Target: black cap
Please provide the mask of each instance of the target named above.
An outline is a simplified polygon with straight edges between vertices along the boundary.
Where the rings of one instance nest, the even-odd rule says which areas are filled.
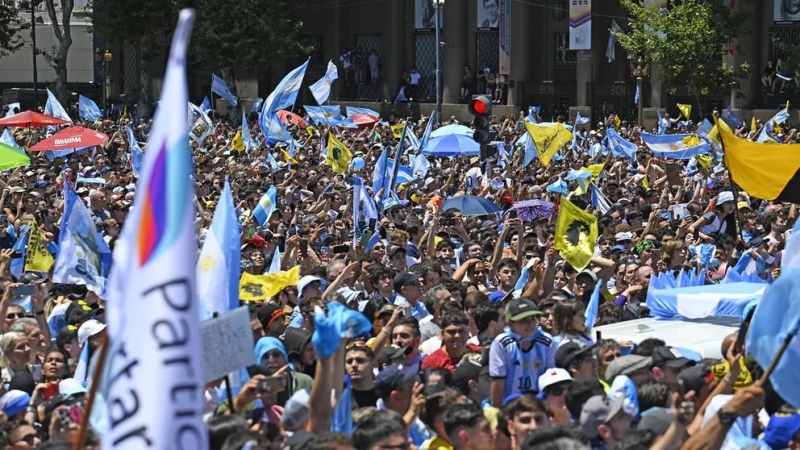
[[[511,300],[507,305],[505,311],[505,319],[508,321],[518,321],[528,317],[542,315],[542,312],[538,310],[534,302],[526,298],[517,298]]]
[[[65,312],[65,316],[69,325],[79,326],[83,322],[104,312],[104,308],[100,308],[98,304],[89,304],[82,300],[72,301]]]
[[[410,354],[413,349],[412,347],[402,347],[395,345],[390,345],[382,350],[377,360],[377,367],[381,367],[385,364],[390,364],[396,360],[403,358],[409,354]]]
[[[652,365],[657,367],[681,368],[695,365],[695,361],[687,358],[682,355],[679,350],[669,346],[662,346],[655,349],[652,355]]]
[[[389,250],[387,253],[390,258],[394,257],[395,254],[399,252],[404,252],[402,253],[407,254],[407,250],[404,247],[400,246],[391,246],[390,245]]]
[[[272,303],[268,303],[263,306],[258,310],[256,314],[259,321],[262,325],[262,327],[267,327],[273,319],[277,318],[278,314],[284,315],[283,308],[276,304]]]
[[[395,292],[400,292],[402,287],[407,286],[412,286],[420,283],[419,279],[420,275],[412,272],[399,272],[394,278],[394,288]]]
[[[556,353],[555,359],[556,367],[568,370],[571,364],[576,360],[589,353],[594,349],[595,345],[589,346],[582,346],[575,342],[567,342],[559,347]]]

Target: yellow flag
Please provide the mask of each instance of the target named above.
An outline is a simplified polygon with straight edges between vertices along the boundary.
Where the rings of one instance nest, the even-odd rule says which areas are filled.
[[[26,250],[25,271],[40,272],[48,272],[54,262],[54,258],[47,249],[47,244],[38,226],[32,223]]]
[[[298,164],[298,161],[290,155],[285,150],[281,149],[281,153],[287,162],[288,162],[292,164]]]
[[[300,266],[296,266],[286,271],[283,271],[261,275],[254,275],[244,272],[241,277],[239,288],[239,298],[243,301],[259,301],[266,300],[277,294],[286,287],[297,285],[300,279],[299,272]]]
[[[757,122],[755,117],[754,115],[751,119],[750,129],[753,131],[757,130],[758,128]]]
[[[590,263],[594,253],[595,244],[598,234],[597,218],[585,211],[579,208],[567,199],[562,199],[559,210],[555,234],[555,246],[560,252],[561,256],[577,270],[582,270]]]
[[[594,181],[600,174],[604,168],[605,164],[603,163],[598,163],[600,164],[595,164],[589,165],[585,168],[581,168],[589,171],[592,175],[592,180]]]
[[[395,139],[400,139],[402,135],[402,131],[404,127],[405,123],[399,123],[391,126],[391,130]]]
[[[540,160],[545,166],[549,164],[557,151],[572,140],[572,133],[558,122],[552,125],[540,125],[525,121],[525,125],[526,129],[531,136],[533,140]]]
[[[679,104],[681,103],[677,104],[677,107],[684,117],[684,118],[689,119],[691,115],[692,104]]]
[[[688,147],[695,147],[699,145],[700,145],[700,141],[699,137],[695,134],[692,134],[682,139],[683,143]]]
[[[712,140],[715,144],[721,146],[721,142],[719,136],[718,126],[715,124],[712,128],[707,135],[708,138]],[[717,123],[721,122],[724,123],[724,121],[720,121]]]
[[[646,174],[642,179],[642,186],[646,189],[650,189],[650,185],[648,176]]]
[[[352,157],[350,150],[340,141],[333,134],[329,132],[328,139],[327,158],[326,163],[332,167],[334,171],[340,174],[344,174],[347,170]]]
[[[615,114],[614,117],[614,123],[616,128],[619,128],[621,124],[621,120],[618,115]]]
[[[699,154],[695,156],[695,157],[698,167],[702,168],[703,169],[707,169],[713,162],[713,158],[710,156],[702,154]]]
[[[773,134],[777,134],[782,133],[782,127],[777,123],[773,120],[772,122]]]
[[[720,133],[725,147],[724,160],[733,181],[753,197],[781,202],[800,203],[800,177],[795,176],[800,169],[800,144],[784,144],[777,146],[770,144],[753,142],[736,137],[732,132],[720,127]]]
[[[245,151],[246,147],[243,141],[241,131],[237,131],[237,132],[231,142],[231,148],[236,151],[239,152]]]
[[[312,136],[316,134],[317,130],[314,126],[309,126],[306,128],[306,132],[311,136]]]

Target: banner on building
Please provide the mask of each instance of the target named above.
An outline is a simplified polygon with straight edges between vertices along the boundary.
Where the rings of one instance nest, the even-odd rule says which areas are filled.
[[[509,75],[511,68],[511,6],[512,0],[499,0],[499,70],[499,74]]]
[[[476,0],[477,6],[477,29],[496,29],[500,26],[501,4],[501,0]]]
[[[420,30],[435,30],[436,26],[436,10],[434,6],[435,0],[415,0],[414,4],[415,6],[415,29]]]
[[[570,32],[569,35],[569,50],[591,50],[591,0],[570,0],[569,21]]]
[[[789,24],[800,21],[800,2],[783,0],[773,0],[774,16],[774,24]]]

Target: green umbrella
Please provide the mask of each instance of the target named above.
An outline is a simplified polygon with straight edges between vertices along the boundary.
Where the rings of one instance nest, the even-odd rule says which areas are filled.
[[[30,158],[26,155],[24,151],[3,143],[0,143],[0,171],[11,169],[18,167],[30,165]]]

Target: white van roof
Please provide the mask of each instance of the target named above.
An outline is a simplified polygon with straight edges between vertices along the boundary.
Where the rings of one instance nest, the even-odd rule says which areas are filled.
[[[592,330],[601,332],[602,339],[629,340],[638,343],[649,338],[656,338],[665,341],[668,345],[693,350],[699,353],[705,358],[721,358],[721,343],[724,337],[738,330],[741,320],[731,317],[708,317],[703,319],[687,320],[671,320],[650,318],[630,320],[597,327]]]

